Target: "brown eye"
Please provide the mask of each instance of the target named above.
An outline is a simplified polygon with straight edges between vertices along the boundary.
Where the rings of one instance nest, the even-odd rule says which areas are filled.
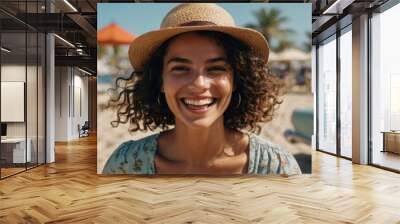
[[[182,73],[190,71],[190,68],[189,68],[185,66],[175,66],[171,68],[172,73],[173,72]]]
[[[210,66],[207,70],[209,71],[207,72],[216,73],[226,72],[227,70],[227,68],[223,66],[213,66],[211,68]]]

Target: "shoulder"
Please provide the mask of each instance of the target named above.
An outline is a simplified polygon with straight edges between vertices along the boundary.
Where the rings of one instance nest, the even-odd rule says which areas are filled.
[[[138,140],[132,140],[125,142],[118,146],[108,159],[103,169],[103,174],[150,174],[154,173],[154,155],[157,149],[157,140],[158,134],[154,134]]]
[[[291,153],[287,151],[278,145],[271,142],[259,136],[254,135],[250,135],[250,144],[249,167],[249,174],[264,174],[287,175],[292,175],[301,174],[300,168],[296,160]]]

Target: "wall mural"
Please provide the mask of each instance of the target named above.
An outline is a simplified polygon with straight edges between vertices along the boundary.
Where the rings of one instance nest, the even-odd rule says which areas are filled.
[[[168,174],[223,175],[238,174],[291,176],[311,172],[311,144],[313,132],[313,96],[311,89],[311,4],[268,4],[264,3],[222,4],[124,4],[100,3],[98,9],[98,121],[98,174],[108,175],[117,174]]]

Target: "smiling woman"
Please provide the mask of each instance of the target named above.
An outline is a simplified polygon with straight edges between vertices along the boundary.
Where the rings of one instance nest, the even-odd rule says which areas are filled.
[[[129,141],[122,144],[112,153],[103,170],[103,174],[273,174],[293,175],[301,173],[297,162],[290,153],[264,139],[252,134],[260,130],[258,123],[271,120],[276,105],[280,103],[278,97],[281,85],[275,77],[269,73],[266,65],[269,51],[267,42],[261,34],[251,29],[236,27],[232,18],[225,10],[214,4],[181,4],[169,12],[162,22],[161,29],[144,34],[133,41],[130,48],[129,55],[134,71],[128,79],[119,79],[116,84],[123,88],[118,98],[109,103],[117,109],[117,120],[113,122],[114,126],[129,122],[131,126],[131,131],[145,131],[160,128],[164,131],[136,141]]]

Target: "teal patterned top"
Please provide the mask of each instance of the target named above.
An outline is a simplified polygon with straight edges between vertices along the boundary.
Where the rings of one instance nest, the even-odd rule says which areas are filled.
[[[138,140],[132,140],[122,143],[111,155],[105,165],[102,174],[156,174],[154,160],[157,150],[157,141],[160,134],[158,133]],[[277,175],[291,175],[302,174],[298,164],[293,155],[277,146],[272,144],[266,140],[256,135],[250,134],[249,157],[248,174],[259,174],[264,175],[268,174]]]

